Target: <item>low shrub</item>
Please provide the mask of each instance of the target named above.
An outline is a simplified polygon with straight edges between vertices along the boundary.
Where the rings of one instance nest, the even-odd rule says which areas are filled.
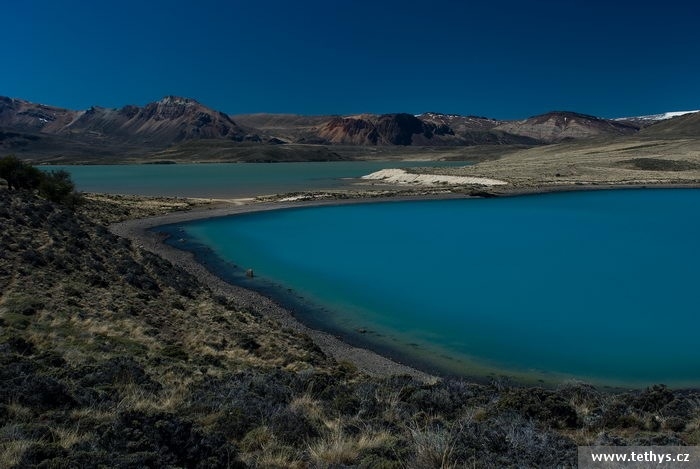
[[[74,209],[85,202],[83,197],[77,192],[68,172],[63,170],[43,172],[31,165],[20,160],[13,155],[0,158],[0,178],[6,180],[10,189],[21,190],[37,190],[40,196],[50,201],[61,204],[69,208]]]

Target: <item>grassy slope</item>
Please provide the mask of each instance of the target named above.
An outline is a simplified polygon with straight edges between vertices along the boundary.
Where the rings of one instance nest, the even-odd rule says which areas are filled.
[[[461,168],[431,168],[422,172],[428,172],[469,176],[478,176],[506,180],[516,187],[526,187],[547,185],[610,184],[700,183],[700,138],[664,139],[643,138],[634,136],[613,141],[592,140],[569,142],[516,151],[495,160],[482,162],[477,165]]]
[[[190,275],[110,234],[104,224],[127,218],[186,208],[181,200],[140,203],[135,198],[95,197],[76,215],[29,195],[0,190],[0,455],[0,467],[25,467],[41,463],[48,467],[136,467],[140,465],[202,467],[301,467],[339,464],[369,467],[423,467],[463,465],[491,466],[572,464],[578,443],[699,444],[700,392],[672,392],[662,387],[612,396],[574,382],[557,390],[515,388],[502,383],[485,386],[450,379],[430,386],[405,377],[372,380],[357,373],[350,364],[329,361],[308,339],[238,307],[235,298],[216,297]]]

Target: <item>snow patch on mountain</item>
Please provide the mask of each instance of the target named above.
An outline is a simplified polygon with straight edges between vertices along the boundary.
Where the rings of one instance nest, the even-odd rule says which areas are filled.
[[[627,120],[634,121],[660,121],[688,114],[700,112],[700,110],[693,110],[689,111],[679,111],[667,112],[660,114],[649,115],[643,116],[627,117],[619,118],[613,120],[619,121],[623,121]]]

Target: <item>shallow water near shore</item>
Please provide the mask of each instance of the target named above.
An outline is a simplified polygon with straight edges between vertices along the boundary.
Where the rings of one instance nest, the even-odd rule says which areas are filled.
[[[700,262],[700,189],[659,189],[560,193],[507,198],[355,204],[270,211],[186,223],[168,228],[174,245],[197,250],[201,260],[233,281],[309,307],[296,310],[301,320],[438,373],[486,377],[505,375],[524,382],[557,382],[571,377],[609,386],[641,386],[659,382],[678,387],[700,385],[700,356],[696,344],[700,321],[697,285]],[[245,279],[243,273],[246,268],[254,268],[256,279]]]

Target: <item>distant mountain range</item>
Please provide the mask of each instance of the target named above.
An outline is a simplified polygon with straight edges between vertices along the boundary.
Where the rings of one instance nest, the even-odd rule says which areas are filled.
[[[571,112],[553,112],[517,121],[503,121],[484,117],[453,115],[430,112],[416,115],[402,113],[392,114],[364,114],[352,116],[329,116],[314,118],[304,118],[274,114],[233,115],[234,120],[251,128],[257,128],[260,135],[266,132],[278,132],[278,136],[284,135],[289,143],[337,144],[342,145],[395,145],[450,146],[506,144],[540,145],[575,138],[584,138],[603,135],[629,135],[640,131],[640,126],[630,122],[608,120]],[[275,122],[273,127],[267,126],[267,122]]]
[[[316,159],[335,159],[331,150],[335,146],[411,146],[452,147],[482,145],[523,145],[530,146],[597,137],[615,138],[632,134],[666,136],[700,136],[697,111],[673,112],[651,116],[605,119],[572,112],[556,111],[522,120],[506,121],[474,116],[464,116],[431,112],[415,115],[403,113],[387,114],[365,114],[350,116],[306,116],[282,114],[229,115],[209,108],[192,99],[168,96],[160,100],[143,106],[126,106],[120,109],[96,107],[81,111],[71,110],[0,96],[0,154],[14,153],[28,157],[68,157],[77,155],[102,156],[129,155],[151,155],[193,141],[218,141],[228,146],[275,145],[322,145],[331,148],[326,152],[314,152]]]

